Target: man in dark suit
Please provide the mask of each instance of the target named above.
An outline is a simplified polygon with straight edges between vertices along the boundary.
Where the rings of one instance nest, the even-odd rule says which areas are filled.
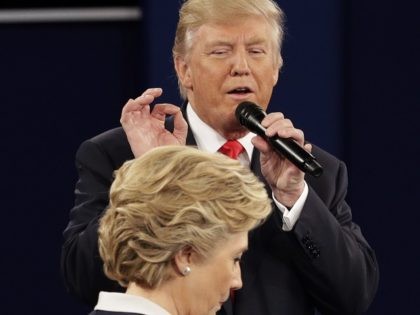
[[[133,158],[157,145],[176,144],[196,145],[199,149],[215,152],[233,143],[239,150],[238,159],[260,177],[273,199],[273,214],[264,224],[250,234],[249,249],[242,259],[243,288],[235,293],[234,298],[225,304],[222,310],[225,314],[312,314],[317,310],[324,314],[359,314],[367,309],[376,292],[379,275],[375,254],[352,219],[351,210],[345,200],[347,185],[346,167],[343,163],[324,151],[305,142],[304,134],[280,113],[270,113],[262,122],[268,136],[292,138],[304,148],[313,153],[324,168],[324,173],[318,180],[307,176],[286,159],[273,151],[266,141],[250,133],[239,124],[234,115],[237,105],[245,100],[259,104],[263,109],[267,108],[282,65],[280,50],[283,31],[283,14],[272,0],[188,0],[181,8],[173,53],[182,96],[187,100],[182,108],[169,104],[156,104],[151,111],[150,106],[163,92],[158,88],[146,90],[140,97],[128,101],[123,109],[121,119],[122,128],[113,129],[83,143],[77,152],[76,161],[79,177],[76,187],[76,201],[70,215],[70,222],[64,233],[65,242],[62,253],[62,271],[69,290],[92,305],[96,302],[98,292],[106,290],[115,291],[119,287],[104,276],[97,246],[98,219],[108,204],[108,191],[113,179],[111,174],[125,161]],[[188,135],[185,140],[181,135],[188,127]]]

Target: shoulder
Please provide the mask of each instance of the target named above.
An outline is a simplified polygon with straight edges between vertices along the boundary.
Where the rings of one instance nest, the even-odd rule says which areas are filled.
[[[104,132],[84,141],[79,148],[76,155],[78,160],[89,160],[93,159],[98,161],[104,159],[109,160],[114,166],[114,168],[118,168],[123,162],[134,158],[131,149],[124,131],[122,127],[118,127]]]
[[[312,176],[308,175],[305,178],[309,186],[313,188],[321,196],[328,195],[342,189],[346,190],[348,182],[347,172],[347,168],[344,162],[333,155],[318,147],[313,145],[312,153],[316,158],[319,163],[323,166],[323,173],[320,177],[316,178]],[[325,196],[321,199],[327,198]]]
[[[319,147],[313,144],[313,148],[312,153],[316,158],[321,165],[324,166],[324,173],[326,172],[328,176],[328,174],[337,172],[339,167],[345,163],[333,155]]]
[[[88,141],[95,143],[102,146],[129,146],[127,138],[125,133],[122,127],[118,127],[106,131],[99,134],[87,140]]]
[[[91,138],[86,140],[82,143],[81,147],[88,145],[94,145],[100,147],[103,151],[111,152],[116,150],[122,152],[127,152],[127,151],[131,152],[131,150],[125,133],[122,127],[111,129],[97,135]]]

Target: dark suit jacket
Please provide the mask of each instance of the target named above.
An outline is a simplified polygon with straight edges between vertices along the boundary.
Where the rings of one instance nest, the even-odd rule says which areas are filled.
[[[305,177],[309,187],[309,194],[300,217],[292,231],[288,232],[282,231],[282,220],[280,212],[277,208],[266,222],[249,235],[249,249],[242,258],[243,289],[236,291],[233,308],[230,299],[219,313],[245,315],[295,315],[314,314],[315,308],[323,314],[358,314],[367,309],[373,298],[377,288],[379,273],[374,253],[362,235],[359,226],[352,221],[351,209],[345,201],[347,186],[347,171],[343,163],[321,149],[314,147],[313,153],[324,168],[324,174],[319,178]],[[62,249],[62,272],[68,290],[91,305],[95,305],[99,291],[122,291],[116,282],[108,280],[103,274],[101,261],[98,253],[97,238],[98,219],[108,204],[108,192],[113,179],[113,172],[133,156],[125,134],[121,127],[108,131],[82,143],[76,155],[76,166],[80,176],[75,189],[76,198],[74,207],[70,213],[70,221],[64,233],[65,242]],[[252,171],[264,181],[261,175],[259,160],[259,152],[255,150],[251,163]],[[196,145],[190,130],[186,141],[188,145]],[[173,123],[169,121],[167,127],[170,131]]]

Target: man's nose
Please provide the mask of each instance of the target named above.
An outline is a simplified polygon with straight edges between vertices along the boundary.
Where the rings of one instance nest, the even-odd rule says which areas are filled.
[[[234,54],[232,62],[232,66],[231,73],[232,76],[236,76],[249,75],[250,71],[247,53],[244,51],[239,51]]]

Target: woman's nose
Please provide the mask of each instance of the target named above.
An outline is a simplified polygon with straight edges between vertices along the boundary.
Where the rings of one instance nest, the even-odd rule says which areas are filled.
[[[243,285],[241,275],[241,271],[240,267],[239,267],[235,269],[235,272],[233,277],[231,286],[232,290],[237,290],[241,288],[242,288]]]

